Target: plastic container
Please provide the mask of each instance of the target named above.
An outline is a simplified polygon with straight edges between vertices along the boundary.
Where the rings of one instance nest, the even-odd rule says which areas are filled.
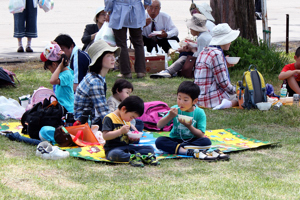
[[[129,138],[132,138],[137,139],[141,138],[141,137],[143,134],[143,132],[133,131],[129,131],[127,134]]]
[[[256,105],[259,110],[269,110],[270,109],[272,104],[268,102],[259,102],[261,103],[257,103]]]
[[[191,122],[189,121],[193,119],[194,118],[189,116],[183,115],[178,114],[178,119],[184,120],[186,123]]]
[[[283,104],[280,102],[276,103],[273,107],[274,107],[274,110],[279,110]]]
[[[227,62],[230,64],[237,64],[239,62],[240,58],[241,57],[226,57]]]
[[[283,84],[281,89],[280,92],[280,97],[286,97],[287,95],[287,91],[286,84]]]

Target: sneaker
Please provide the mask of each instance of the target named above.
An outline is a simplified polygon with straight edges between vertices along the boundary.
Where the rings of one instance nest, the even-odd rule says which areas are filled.
[[[121,74],[121,73],[117,75],[117,78],[123,78],[128,79],[132,79],[132,74],[131,73],[127,74]]]
[[[171,78],[172,76],[167,70],[163,70],[163,71],[153,74],[150,75],[150,78]]]
[[[217,149],[215,150],[214,150],[211,152],[212,156],[217,158],[218,160],[227,161],[230,159],[229,155],[224,153],[218,149]]]
[[[208,150],[200,151],[197,149],[195,149],[194,152],[194,156],[192,156],[196,159],[199,159],[205,161],[217,161],[217,158],[212,156],[213,155],[208,154],[207,151]]]
[[[145,73],[137,73],[137,78],[143,78],[147,75]]]
[[[259,12],[255,12],[256,19],[258,20],[262,20],[262,14]]]
[[[49,159],[54,160],[61,159],[69,157],[69,152],[61,150],[56,146],[52,146],[49,142],[45,141],[43,141],[37,146],[36,155],[37,156],[42,158],[43,159]]]
[[[142,155],[142,161],[144,164],[148,164],[154,166],[160,165],[160,163],[157,159],[156,161],[156,157],[155,154],[149,153],[147,154],[149,155]]]
[[[131,154],[129,162],[130,165],[136,167],[144,167],[144,165],[142,161],[142,157],[140,153],[135,153],[137,154]]]
[[[33,52],[32,48],[29,46],[26,47],[26,52]]]
[[[24,48],[22,46],[19,46],[18,50],[17,48],[17,52],[24,52]]]

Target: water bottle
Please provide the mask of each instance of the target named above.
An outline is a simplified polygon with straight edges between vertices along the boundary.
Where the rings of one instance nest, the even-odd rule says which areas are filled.
[[[280,97],[281,97],[285,98],[287,95],[287,91],[286,84],[283,84],[280,92]]]
[[[68,112],[66,115],[65,120],[66,118],[66,126],[68,127],[69,126],[73,126],[73,125],[75,121],[73,113]]]
[[[299,104],[299,94],[293,94],[293,105],[297,106],[298,108]]]
[[[85,124],[87,122],[91,128],[91,109],[89,108],[84,108],[83,113],[79,120],[81,123],[81,124]]]

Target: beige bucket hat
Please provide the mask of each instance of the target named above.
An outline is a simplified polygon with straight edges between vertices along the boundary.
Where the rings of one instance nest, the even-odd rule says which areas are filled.
[[[222,23],[220,24],[219,24],[213,28],[211,33],[212,35],[212,40],[211,40],[209,45],[224,45],[229,43],[233,41],[239,36],[240,32],[239,30],[232,30],[228,24],[226,23]]]
[[[187,20],[186,24],[188,28],[199,32],[204,32],[208,30],[206,26],[206,23],[207,19],[204,15],[197,13],[195,13],[192,17],[191,19]]]
[[[206,16],[207,19],[213,22],[215,22],[215,20],[213,16],[211,15],[212,9],[207,3],[203,3],[201,4],[196,4],[196,6],[201,13],[202,14],[205,16]]]
[[[114,52],[115,57],[119,56],[121,51],[120,47],[113,47],[111,46],[103,40],[97,40],[89,47],[88,52],[89,57],[90,55],[91,61],[91,62],[89,66],[93,66],[97,60],[103,53],[108,51],[109,52]]]

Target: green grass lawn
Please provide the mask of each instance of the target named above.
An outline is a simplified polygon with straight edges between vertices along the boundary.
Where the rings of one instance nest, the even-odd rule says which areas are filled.
[[[71,158],[56,161],[48,160],[43,160],[35,156],[35,147],[22,143],[14,142],[0,136],[0,199],[252,199],[300,199],[300,175],[299,171],[300,149],[299,125],[300,109],[294,106],[283,106],[280,110],[276,111],[272,109],[268,111],[232,109],[213,111],[209,109],[205,109],[207,117],[207,129],[231,128],[244,136],[265,141],[280,142],[278,146],[229,154],[232,159],[228,162],[219,162],[209,163],[192,159],[176,159],[162,160],[160,166],[156,167],[135,168],[125,164],[115,165],[94,162]],[[20,96],[31,93],[40,86],[51,88],[49,81],[51,72],[43,70],[42,63],[36,62],[18,64],[0,65],[15,72],[21,84],[15,88],[10,87],[0,88],[0,95],[16,99]],[[160,100],[166,102],[170,106],[176,104],[176,91],[179,84],[186,79],[182,78],[162,79],[150,79],[149,75],[144,79],[132,79],[134,90],[133,94],[141,97],[146,101]],[[281,82],[276,75],[263,75],[266,83],[271,83],[274,87],[278,95]],[[111,95],[110,89],[116,79],[117,72],[111,72],[105,77],[108,85],[107,98]],[[243,71],[231,71],[231,79],[233,83],[242,78]]]

